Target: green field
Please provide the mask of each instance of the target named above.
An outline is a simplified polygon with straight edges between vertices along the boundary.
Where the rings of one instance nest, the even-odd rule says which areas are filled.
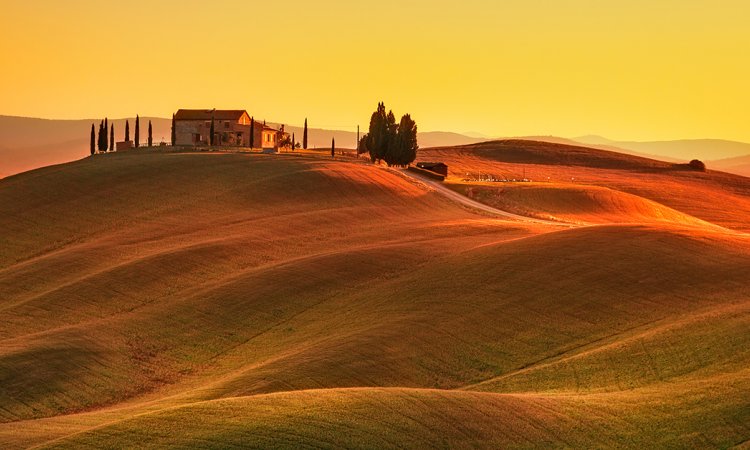
[[[502,196],[485,192],[478,200],[537,217],[549,216],[578,225],[567,227],[499,219],[457,204],[405,174],[359,162],[305,156],[204,153],[165,153],[145,151],[98,156],[0,179],[0,447],[111,448],[155,446],[212,448],[449,447],[730,447],[750,440],[750,242],[741,221],[742,209],[698,214],[684,194],[667,206],[660,202],[658,184],[644,185],[644,198],[623,187],[640,159],[602,170],[599,152],[590,171],[618,170],[611,187],[599,179],[576,186],[552,185]],[[694,180],[662,172],[654,183],[742,197],[744,185],[727,190],[722,174]],[[496,159],[473,155],[472,164],[492,165]],[[586,154],[576,154],[578,177]]]

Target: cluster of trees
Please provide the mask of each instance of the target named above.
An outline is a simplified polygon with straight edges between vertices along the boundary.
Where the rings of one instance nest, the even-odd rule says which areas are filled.
[[[109,126],[107,117],[99,123],[98,138],[95,132],[95,128],[94,124],[91,125],[90,146],[90,151],[93,155],[97,150],[100,152],[114,151],[114,124]]]
[[[90,152],[93,156],[96,152],[111,152],[115,150],[114,124],[109,125],[106,117],[99,125],[98,136],[96,133],[94,124],[91,125],[90,145]],[[134,145],[137,149],[140,145],[140,133],[139,116],[137,115],[135,121],[135,126]],[[148,130],[148,146],[152,146],[153,142],[151,121],[149,119]],[[130,141],[130,130],[129,121],[126,120],[125,129],[125,136],[124,141]],[[174,127],[174,114],[173,116],[172,142],[174,143],[175,136]]]
[[[368,133],[361,138],[358,147],[358,154],[369,153],[373,162],[385,161],[389,166],[407,166],[416,159],[418,148],[416,122],[406,113],[397,125],[393,111],[386,112],[386,107],[382,101],[371,117]]]

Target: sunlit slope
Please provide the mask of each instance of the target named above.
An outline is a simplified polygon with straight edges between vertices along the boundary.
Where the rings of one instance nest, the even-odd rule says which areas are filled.
[[[587,345],[596,345],[623,338],[636,330],[643,331],[662,321],[670,321],[743,300],[749,292],[744,283],[750,273],[750,247],[747,242],[730,239],[674,234],[672,230],[607,227],[558,232],[474,249],[431,262],[398,277],[355,292],[300,315],[288,325],[307,336],[320,335],[321,341],[307,340],[306,346],[210,385],[211,391],[205,395],[233,396],[278,390],[338,386],[397,386],[459,388],[513,372],[549,358],[574,354]],[[650,377],[630,384],[642,385],[661,380]],[[333,336],[327,331],[332,321],[340,332]],[[277,338],[269,335],[263,346],[273,346]],[[738,361],[748,361],[742,352]],[[723,351],[716,358],[728,357]]]
[[[0,377],[4,382],[0,416],[5,420],[44,416],[110,404],[166,386],[212,367],[218,357],[277,326],[284,333],[283,323],[329,298],[344,298],[358,286],[372,285],[469,243],[489,242],[529,235],[529,230],[474,216],[394,174],[357,164],[331,163],[305,159],[234,155],[110,155],[57,168],[44,169],[5,180],[1,191],[5,267],[0,270],[0,339]],[[292,339],[273,339],[273,347],[249,346],[260,355],[229,364],[231,369],[308,341],[310,336],[294,335]]]
[[[34,312],[27,303],[7,310],[6,329],[19,328],[16,336],[3,341],[4,420],[17,420],[101,406],[161,389],[197,400],[299,389],[370,386],[402,386],[452,389],[482,383],[561,355],[574,355],[584,347],[629,337],[635,331],[647,332],[649,326],[732,304],[747,293],[746,281],[750,273],[747,243],[727,238],[680,236],[669,230],[605,227],[552,233],[439,257],[400,244],[384,249],[354,250],[240,271],[217,282],[190,288],[152,300],[139,288],[143,301],[103,313],[103,307],[80,301],[75,316],[60,302],[34,303],[37,309],[60,310],[58,322]],[[732,354],[723,349],[688,364],[680,359],[658,361],[681,376],[714,363],[748,362],[745,353]],[[612,390],[621,384],[638,386],[660,381],[666,377],[643,377],[618,381],[617,374],[628,376],[616,366],[604,387]],[[730,332],[717,338],[731,341],[748,326],[744,320],[732,329],[713,328],[714,333]],[[46,328],[29,335],[22,326],[25,317],[27,329]],[[405,274],[394,267],[411,267]],[[116,279],[108,280],[122,290]]]
[[[344,445],[515,446],[549,445],[612,446],[658,442],[667,445],[730,445],[747,439],[750,289],[750,240],[745,236],[684,219],[650,220],[643,214],[636,222],[571,228],[531,225],[494,219],[460,207],[399,173],[358,163],[289,156],[154,153],[110,155],[0,180],[1,238],[0,297],[0,443],[4,447],[54,442],[68,447],[176,444],[222,447],[241,442],[295,447]]]
[[[642,197],[603,187],[588,185],[545,183],[470,183],[454,182],[447,185],[456,191],[488,205],[517,214],[549,220],[557,220],[565,222],[597,224],[632,223],[649,223],[658,222],[671,223],[687,226],[716,228],[711,224]]]
[[[579,396],[512,395],[454,391],[381,388],[293,392],[207,402],[145,415],[115,423],[53,442],[48,448],[79,448],[173,446],[196,448],[400,448],[406,443],[411,447],[439,448],[574,447],[726,447],[743,442],[750,413],[742,396],[750,387],[750,380],[746,374],[740,382],[696,384],[679,393],[644,389],[614,394]]]
[[[684,213],[721,226],[750,232],[750,178],[715,171],[699,172],[689,170],[682,166],[650,159],[608,151],[561,144],[521,140],[507,140],[462,146],[433,148],[420,151],[420,161],[442,161],[448,164],[451,176],[458,180],[491,175],[497,178],[520,179],[525,177],[534,181],[601,186],[643,197]]]

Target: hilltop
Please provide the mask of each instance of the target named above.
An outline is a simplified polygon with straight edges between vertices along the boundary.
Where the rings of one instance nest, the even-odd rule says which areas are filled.
[[[0,115],[0,178],[49,165],[64,163],[89,156],[89,131],[92,123],[98,125],[100,119],[62,120],[54,120]],[[331,138],[335,138],[339,146],[355,148],[357,137],[356,131],[318,128],[312,126],[309,130],[309,147],[330,148]],[[436,131],[420,133],[421,146],[456,145],[479,142],[483,140],[456,133]],[[142,132],[141,139],[144,143],[147,120],[152,120],[154,141],[158,143],[163,140],[169,143],[171,132],[171,118],[142,117]],[[135,117],[117,119],[111,118],[110,123],[114,124],[117,140],[123,139],[126,119],[130,121],[131,133],[134,132]],[[297,140],[301,142],[303,129],[297,126],[286,125],[286,130],[290,133],[295,133]],[[277,127],[282,124],[269,121],[268,123]]]
[[[695,173],[646,159],[538,143],[508,142],[426,150],[421,158],[447,160],[453,184],[468,171],[485,170],[549,177],[537,191],[513,196],[514,206],[539,213],[556,207],[562,225],[506,219],[456,203],[419,179],[357,160],[332,160],[311,154],[170,153],[149,151],[105,154],[0,179],[0,442],[4,447],[243,446],[499,447],[510,446],[731,446],[747,440],[750,417],[750,296],[750,239],[746,236],[747,210],[705,209],[701,192],[718,204],[727,196],[746,200],[749,180],[715,172]]]

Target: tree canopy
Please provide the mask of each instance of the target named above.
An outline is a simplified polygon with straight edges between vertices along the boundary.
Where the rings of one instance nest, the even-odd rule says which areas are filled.
[[[415,160],[418,148],[417,137],[417,127],[416,123],[409,114],[405,114],[397,125],[394,113],[390,110],[387,114],[384,102],[380,102],[376,110],[371,116],[369,130],[362,138],[358,146],[358,153],[369,152],[372,162],[384,161],[389,165],[407,165]]]

